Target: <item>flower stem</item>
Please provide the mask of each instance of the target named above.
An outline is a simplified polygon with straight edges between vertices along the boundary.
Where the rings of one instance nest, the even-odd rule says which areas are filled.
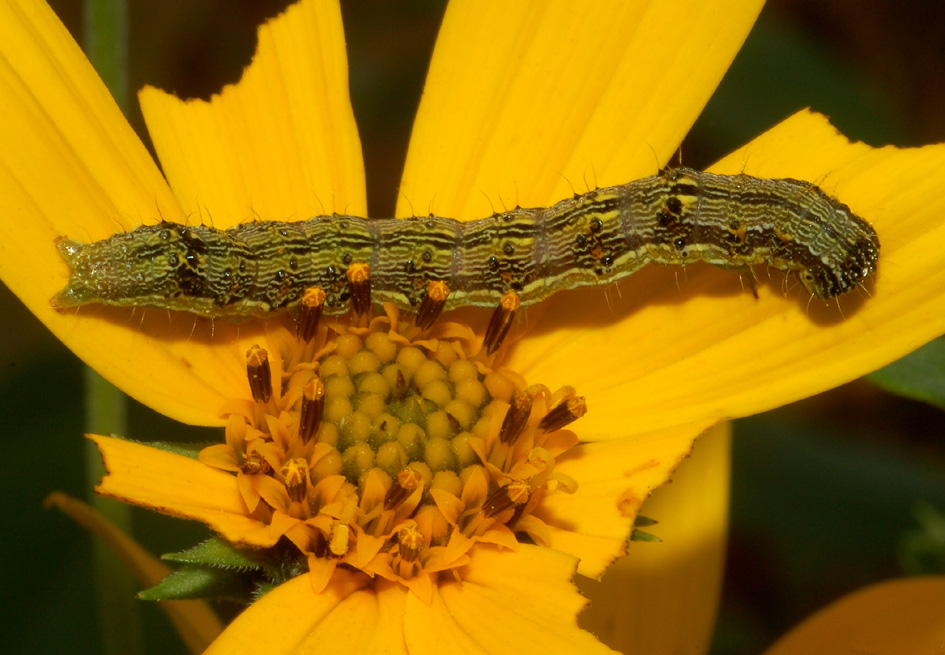
[[[145,652],[135,598],[137,586],[130,574],[103,542],[96,540],[93,546],[93,557],[104,653],[137,655]],[[121,109],[127,113],[128,99],[128,18],[126,0],[84,0],[84,40],[86,54]],[[85,373],[86,391],[86,428],[90,433],[107,434],[126,434],[126,398],[122,393],[93,370],[88,368]],[[127,505],[92,495],[89,503],[120,529],[131,533],[131,508]],[[86,467],[89,480],[94,486],[105,473],[100,456],[92,443],[87,441]]]
[[[126,0],[84,0],[84,48],[90,61],[123,112],[127,113],[129,96],[128,67],[128,17]]]

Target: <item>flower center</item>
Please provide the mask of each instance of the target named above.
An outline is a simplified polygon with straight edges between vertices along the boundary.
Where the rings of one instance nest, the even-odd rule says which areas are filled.
[[[458,571],[468,560],[468,550],[483,542],[514,549],[520,539],[546,543],[545,525],[532,514],[548,493],[573,492],[577,483],[554,470],[555,459],[578,442],[574,434],[562,429],[585,412],[583,401],[569,387],[553,393],[543,386],[527,386],[517,374],[492,369],[468,327],[440,323],[431,335],[400,322],[395,311],[363,327],[301,328],[297,337],[280,327],[270,334],[268,351],[256,345],[247,353],[247,369],[252,401],[238,399],[227,404],[226,442],[201,451],[203,462],[234,472],[249,514],[286,538],[306,558],[316,589],[325,586],[338,565],[415,587],[420,579],[449,570]]]

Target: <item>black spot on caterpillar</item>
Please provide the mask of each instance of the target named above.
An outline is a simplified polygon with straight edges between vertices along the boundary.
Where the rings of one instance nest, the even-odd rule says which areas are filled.
[[[503,293],[515,291],[524,305],[534,304],[560,290],[614,283],[650,262],[682,266],[699,260],[741,273],[760,263],[796,274],[804,288],[818,298],[830,299],[853,289],[876,268],[880,245],[873,227],[814,184],[798,180],[716,175],[677,167],[621,186],[596,189],[545,208],[517,209],[467,223],[435,216],[400,219],[371,219],[342,215],[321,216],[298,222],[260,221],[222,229],[161,223],[87,244],[62,237],[56,245],[73,270],[68,285],[51,300],[57,308],[94,303],[180,310],[210,317],[264,316],[297,305],[305,288],[319,287],[326,292],[325,314],[346,312],[351,303],[351,285],[345,273],[353,263],[368,265],[371,300],[417,310],[431,281],[444,281],[450,290],[445,306],[496,306]]]

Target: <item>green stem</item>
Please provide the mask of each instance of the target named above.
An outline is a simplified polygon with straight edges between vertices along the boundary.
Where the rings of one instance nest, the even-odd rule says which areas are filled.
[[[93,547],[93,562],[97,587],[104,652],[115,655],[122,654],[137,655],[145,652],[135,597],[137,584],[115,555],[101,541],[96,540]],[[121,109],[127,114],[129,95],[128,70],[128,20],[126,0],[84,0],[84,39],[86,54]],[[86,428],[89,433],[123,435],[127,433],[126,398],[121,392],[91,369],[86,369]],[[89,502],[111,522],[126,532],[131,533],[131,508],[127,505],[92,495]],[[99,453],[91,442],[87,442],[86,467],[91,489],[105,473]]]
[[[128,18],[126,0],[84,0],[84,44],[87,56],[122,110],[127,114],[129,97],[128,64]]]
[[[131,574],[103,541],[96,539],[93,543],[93,564],[103,645],[103,651],[111,655],[127,654],[136,655],[145,653],[135,597],[138,587]],[[91,368],[85,367],[85,380],[86,430],[92,434],[126,434],[126,397]],[[97,449],[90,441],[86,441],[86,469],[90,492],[89,503],[109,521],[127,533],[131,533],[132,515],[131,506],[98,496],[91,491],[105,473],[101,457]]]

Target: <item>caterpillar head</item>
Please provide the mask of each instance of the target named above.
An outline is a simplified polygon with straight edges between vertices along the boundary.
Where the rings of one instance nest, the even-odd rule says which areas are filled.
[[[801,283],[808,292],[821,299],[827,300],[851,291],[872,273],[876,271],[879,254],[879,244],[874,233],[873,238],[863,238],[847,248],[842,259],[825,261],[826,258],[817,259],[800,270],[798,277]]]

